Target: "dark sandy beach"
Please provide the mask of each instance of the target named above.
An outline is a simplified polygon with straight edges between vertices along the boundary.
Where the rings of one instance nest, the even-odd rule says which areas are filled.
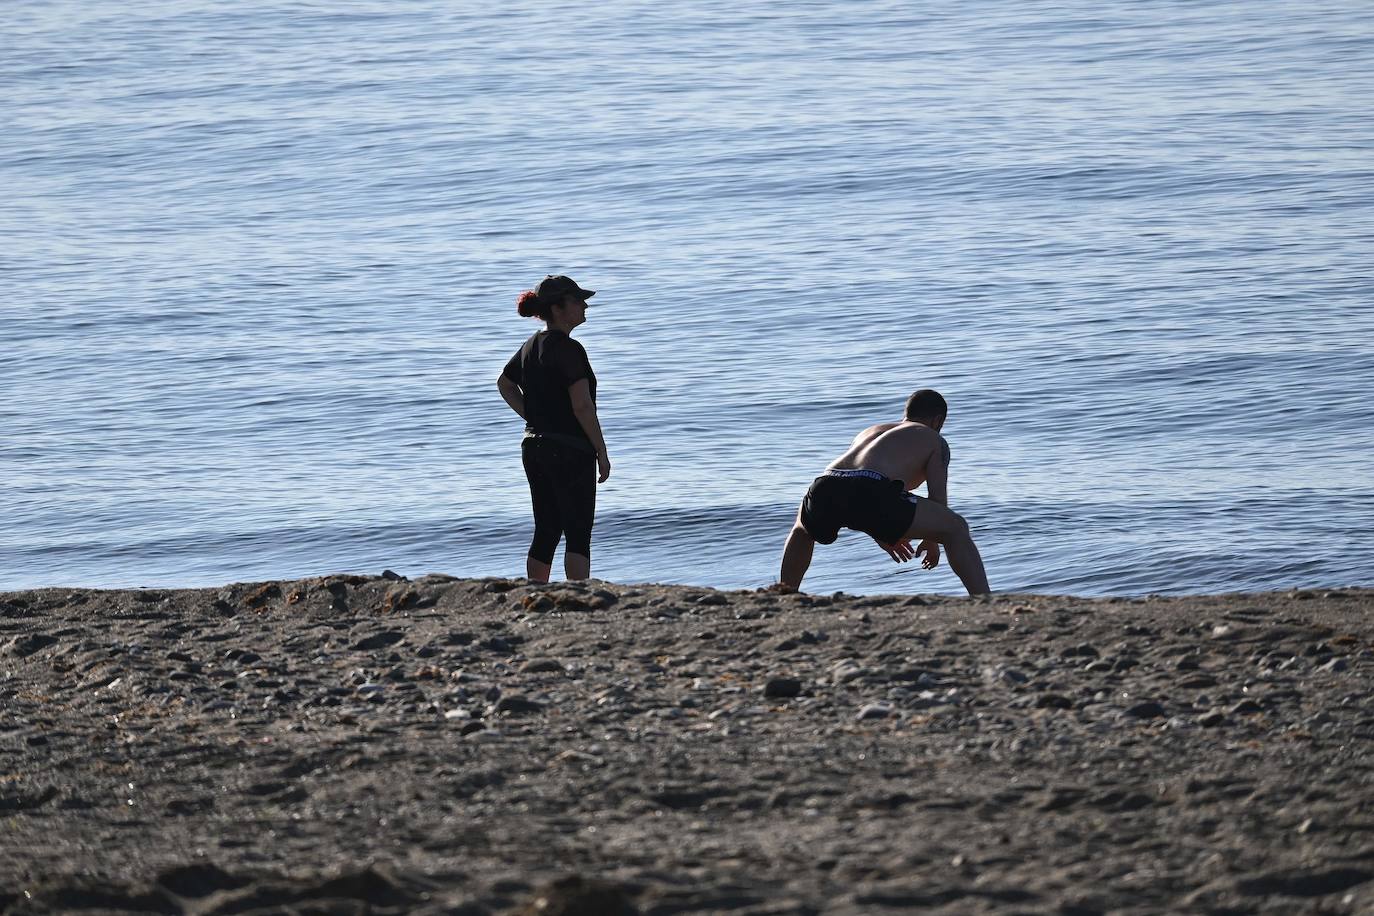
[[[1374,911],[1374,591],[1358,590],[1143,599],[785,596],[654,585],[532,584],[518,580],[337,576],[182,591],[45,590],[0,595],[0,912],[613,914],[1000,913],[1365,913]]]

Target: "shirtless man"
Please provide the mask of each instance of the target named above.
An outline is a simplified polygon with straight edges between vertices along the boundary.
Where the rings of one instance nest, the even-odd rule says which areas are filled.
[[[922,568],[931,569],[939,563],[940,545],[944,545],[951,567],[971,594],[988,594],[989,590],[983,563],[965,520],[947,507],[947,470],[950,449],[940,433],[948,408],[942,395],[930,389],[921,389],[910,395],[902,422],[881,424],[865,429],[808,489],[784,548],[779,587],[783,590],[798,590],[811,561],[815,543],[833,544],[842,526],[867,533],[898,563],[923,555]],[[928,499],[909,493],[925,482]],[[910,539],[921,540],[913,552]]]

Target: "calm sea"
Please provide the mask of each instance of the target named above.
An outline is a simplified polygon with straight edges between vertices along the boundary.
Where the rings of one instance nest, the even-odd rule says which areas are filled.
[[[911,389],[934,386],[948,397],[952,505],[971,520],[995,589],[1095,596],[1374,585],[1374,14],[1367,0],[906,3],[886,0],[513,2],[179,0],[9,0],[0,69],[0,322],[0,586],[180,586],[353,571],[520,575],[531,526],[518,452],[521,426],[493,385],[503,362],[537,326],[515,316],[515,295],[552,271],[600,291],[581,338],[601,379],[601,412],[615,471],[600,493],[593,572],[607,579],[754,588],[774,580],[784,534],[806,485],[862,426],[897,418]],[[850,534],[819,552],[806,586],[816,591],[960,593],[953,574],[894,565],[864,536]]]

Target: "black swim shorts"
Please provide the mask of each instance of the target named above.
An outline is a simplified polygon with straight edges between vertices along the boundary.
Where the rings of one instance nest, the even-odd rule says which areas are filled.
[[[891,544],[904,537],[912,522],[918,497],[905,491],[902,483],[868,470],[828,471],[813,481],[802,502],[800,517],[803,527],[820,544],[830,544],[836,540],[840,528],[845,527],[868,534],[884,544]]]

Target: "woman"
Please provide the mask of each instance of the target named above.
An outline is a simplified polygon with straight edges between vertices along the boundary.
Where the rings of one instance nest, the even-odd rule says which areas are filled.
[[[566,578],[584,579],[590,576],[590,543],[597,483],[607,481],[611,468],[595,407],[596,381],[584,348],[570,337],[571,331],[586,321],[587,300],[595,294],[563,275],[551,275],[518,297],[518,313],[524,317],[536,317],[545,322],[545,329],[532,335],[506,365],[497,385],[504,400],[527,422],[521,455],[531,491],[535,528],[527,559],[527,577],[547,583],[557,543],[563,537]]]

